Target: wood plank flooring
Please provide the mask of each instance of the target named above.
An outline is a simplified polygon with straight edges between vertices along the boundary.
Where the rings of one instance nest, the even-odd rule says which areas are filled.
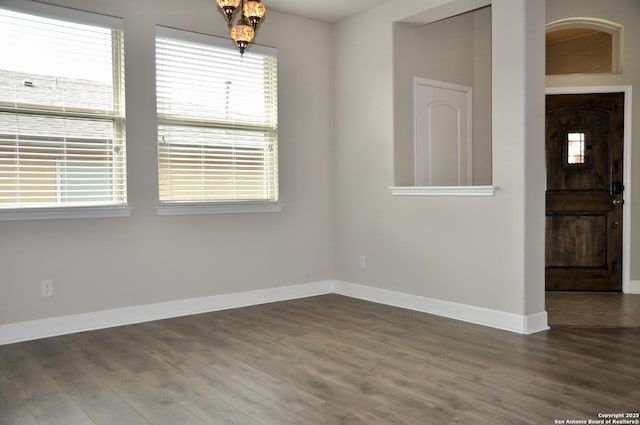
[[[630,294],[599,292],[560,292],[552,291],[545,294],[546,308],[548,315],[548,322],[550,326],[611,327],[640,327],[640,295]]]
[[[597,419],[598,412],[638,412],[640,404],[640,328],[601,329],[560,327],[529,337],[335,295],[301,299],[0,346],[0,424],[128,425],[233,424],[241,425],[396,424],[416,425],[435,424],[556,424],[555,419]]]

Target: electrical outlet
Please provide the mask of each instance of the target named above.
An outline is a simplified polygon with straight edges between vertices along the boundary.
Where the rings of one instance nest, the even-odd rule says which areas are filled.
[[[366,257],[363,255],[362,254],[359,258],[359,267],[362,269],[366,269]]]
[[[44,297],[52,297],[53,295],[53,281],[51,280],[42,280],[41,283],[41,296]]]

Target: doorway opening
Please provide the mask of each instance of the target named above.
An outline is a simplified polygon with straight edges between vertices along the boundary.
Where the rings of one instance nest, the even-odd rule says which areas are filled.
[[[546,290],[622,292],[622,233],[625,225],[622,212],[624,201],[623,158],[624,148],[624,92],[614,93],[556,94],[546,96],[546,165],[547,173],[546,196],[546,223],[545,278]]]
[[[621,280],[621,292],[601,292],[595,293],[583,288],[568,289],[568,293],[558,289],[547,290],[547,310],[549,314],[549,325],[558,325],[558,312],[563,311],[560,323],[575,326],[593,326],[578,315],[567,315],[564,313],[583,311],[590,303],[597,302],[614,303],[611,305],[628,304],[628,297],[635,297],[626,293],[631,292],[630,265],[630,231],[631,173],[631,138],[630,127],[632,112],[631,107],[632,103],[630,86],[599,86],[595,87],[567,87],[547,88],[546,95],[586,95],[619,93],[623,95],[622,183],[622,195],[615,196],[611,194],[621,189],[612,184],[616,180],[609,178],[607,195],[611,203],[611,208],[620,207],[622,222],[618,221],[618,227],[621,223],[621,263],[619,264]],[[566,144],[561,155],[565,162],[564,167],[575,168],[586,167],[593,158],[588,158],[589,138],[594,136],[587,131],[568,131],[571,122],[565,120],[564,125],[568,130],[562,134]],[[606,323],[599,321],[600,326],[618,326],[615,322],[630,317],[621,309],[613,309],[617,313]],[[588,227],[587,222],[593,223],[604,218],[596,219],[593,214],[582,221],[576,216],[573,222],[574,229]],[[583,252],[564,258],[565,263],[570,263],[576,259],[586,259],[588,253]],[[549,237],[549,223],[551,219],[547,215],[547,237]],[[560,219],[565,221],[565,225],[570,226],[568,216]],[[615,199],[623,201],[616,205],[612,204]],[[548,259],[552,254],[546,251],[544,256]],[[552,264],[557,264],[561,261],[556,259]],[[571,245],[566,241],[564,246]],[[604,244],[600,238],[600,245]],[[609,225],[616,224],[610,221]],[[564,233],[570,233],[569,229]],[[574,241],[573,246],[578,245]]]

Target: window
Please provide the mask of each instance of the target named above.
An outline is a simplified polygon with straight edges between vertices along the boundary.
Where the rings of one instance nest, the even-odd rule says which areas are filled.
[[[7,1],[0,11],[0,210],[65,207],[126,206],[126,159],[125,155],[123,46],[121,20],[42,4]],[[14,3],[23,9],[9,9]]]
[[[161,204],[190,203],[200,204],[223,203],[274,203],[278,201],[277,139],[277,68],[275,50],[255,45],[241,57],[230,40],[158,27],[156,42],[156,81],[158,124],[158,151],[159,197]]]
[[[585,133],[581,132],[571,132],[567,134],[567,164],[571,165],[576,164],[585,164]]]
[[[563,29],[546,33],[546,75],[557,75],[579,73],[611,73],[613,68],[612,35],[608,33],[591,29],[574,28],[570,29]]]
[[[616,74],[621,72],[623,27],[615,22],[595,18],[581,17],[570,17],[546,24],[546,75],[589,74],[609,73]]]

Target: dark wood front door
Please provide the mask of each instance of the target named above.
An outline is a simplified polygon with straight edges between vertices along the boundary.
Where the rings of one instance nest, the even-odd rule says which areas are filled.
[[[546,157],[547,177],[546,200],[546,290],[610,291],[622,291],[622,241],[623,169],[624,93],[546,95]]]

